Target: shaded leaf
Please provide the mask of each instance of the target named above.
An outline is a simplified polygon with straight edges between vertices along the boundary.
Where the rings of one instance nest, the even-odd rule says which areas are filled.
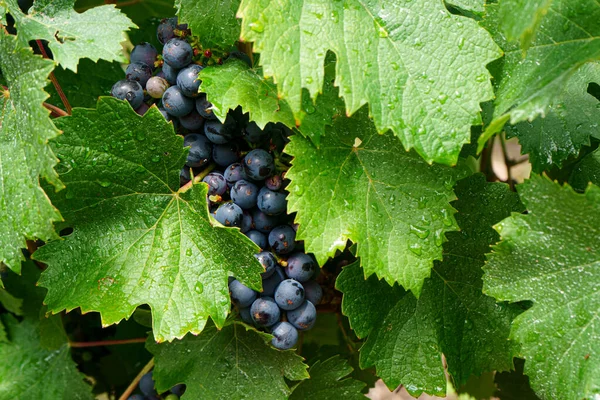
[[[589,183],[600,186],[600,150],[596,148],[596,150],[582,158],[577,164],[573,170],[568,180],[569,184],[575,189],[582,192],[586,189]]]
[[[176,0],[175,4],[180,23],[187,23],[192,31],[193,34],[199,37],[200,42],[204,48],[212,48],[227,49],[239,39],[240,33],[240,22],[236,17],[236,12],[240,4],[240,0],[223,0],[211,2],[200,2],[193,0]]]

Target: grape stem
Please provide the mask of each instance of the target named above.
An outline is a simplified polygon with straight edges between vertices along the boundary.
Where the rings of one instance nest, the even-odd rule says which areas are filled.
[[[49,77],[59,96],[66,110],[67,114],[72,114],[72,109],[70,104],[60,85],[53,72],[51,72]],[[41,40],[36,40],[37,45],[45,59],[49,59],[48,55],[46,52]]]
[[[193,177],[194,178],[180,188],[179,191],[181,193],[185,192],[191,188],[194,184],[197,184],[201,182],[203,178],[207,176],[216,166],[213,162],[208,166],[197,175]]]
[[[73,348],[98,347],[103,346],[116,345],[138,343],[142,343],[146,342],[147,338],[136,338],[132,339],[112,340],[101,341],[81,342],[69,342],[69,346]]]
[[[119,400],[127,400],[128,398],[135,389],[142,377],[151,370],[154,366],[154,358],[152,358],[143,368],[129,385],[125,391],[119,398]]]

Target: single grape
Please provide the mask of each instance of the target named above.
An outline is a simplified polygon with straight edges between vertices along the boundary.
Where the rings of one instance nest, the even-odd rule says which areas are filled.
[[[178,395],[176,396],[181,396],[184,394],[186,389],[186,385],[184,384],[177,384],[170,389],[171,393]]]
[[[262,296],[266,296],[273,297],[277,288],[282,281],[286,279],[282,269],[279,266],[275,267],[275,271],[272,275],[265,279],[263,279],[263,290],[261,294]]]
[[[282,175],[273,175],[265,179],[265,186],[269,189],[275,191],[276,191],[282,188],[283,184],[283,180],[281,176]]]
[[[256,202],[257,205],[260,210],[268,215],[277,215],[281,214],[285,212],[287,208],[287,202],[285,193],[273,191],[266,187],[262,187],[258,195]]]
[[[145,397],[143,395],[139,394],[134,394],[130,396],[129,396],[127,400],[145,400]]]
[[[231,140],[233,136],[232,132],[235,127],[235,120],[232,118],[227,118],[225,124],[224,124],[217,120],[211,120],[207,121],[204,127],[204,132],[207,137],[211,141],[216,144],[226,144]]]
[[[240,308],[239,311],[240,316],[243,322],[248,323],[246,324],[254,325],[254,322],[251,315],[250,308],[248,307],[246,308]]]
[[[134,47],[130,55],[130,63],[134,63],[139,62],[145,64],[152,69],[156,68],[155,67],[155,63],[158,53],[156,49],[152,44],[146,42],[142,42]]]
[[[189,97],[197,97],[199,94],[198,90],[201,83],[201,81],[198,76],[199,72],[204,68],[201,66],[196,64],[192,64],[187,67],[180,70],[177,77],[177,84],[185,95]]]
[[[163,48],[163,60],[173,68],[180,69],[185,67],[190,64],[192,60],[193,52],[192,48],[189,43],[184,40],[177,38],[173,38],[167,42]]]
[[[198,134],[189,134],[184,137],[184,147],[191,146],[187,157],[186,164],[187,165],[194,168],[203,166],[209,162],[211,158],[212,149],[212,145],[204,135]]]
[[[272,174],[274,170],[274,165],[273,158],[267,151],[260,149],[254,149],[245,156],[243,164],[247,176],[255,180],[263,180]]]
[[[179,118],[181,125],[186,129],[193,131],[197,131],[201,129],[205,120],[193,109],[189,114]]]
[[[139,108],[143,102],[144,96],[143,89],[139,82],[125,79],[124,79],[117,82],[112,86],[111,93],[112,96],[121,100],[127,100],[131,105],[133,109]]]
[[[136,109],[135,110],[136,113],[142,116],[148,111],[150,107],[145,103],[142,103],[142,105]]]
[[[229,290],[231,298],[238,308],[248,307],[256,300],[257,296],[257,292],[247,287],[237,280],[233,280],[229,285]]]
[[[295,247],[295,240],[296,232],[291,226],[287,225],[281,225],[274,228],[269,234],[268,238],[269,244],[274,251],[278,254],[287,254],[293,251]]]
[[[259,326],[266,327],[271,326],[278,322],[280,318],[280,309],[272,298],[268,297],[262,297],[254,301],[250,309],[253,321]]]
[[[268,135],[268,133],[258,127],[255,122],[250,122],[243,130],[243,135],[246,140],[250,143],[260,143],[266,139]]]
[[[227,185],[225,180],[222,174],[218,172],[212,172],[203,177],[202,181],[208,184],[208,195],[223,195],[227,189]]]
[[[159,42],[163,45],[175,37],[174,29],[176,28],[177,24],[177,17],[172,17],[174,18],[163,19],[157,28],[157,38]]]
[[[299,335],[297,329],[291,324],[287,322],[278,322],[273,328],[271,333],[274,336],[271,343],[276,348],[282,350],[286,350],[291,348],[295,346],[298,340]]]
[[[215,214],[216,220],[220,222],[222,225],[230,227],[241,227],[243,220],[243,212],[240,207],[233,203],[222,203],[218,208]]]
[[[171,67],[168,63],[164,63],[161,71],[163,76],[167,81],[170,85],[175,85],[177,82],[177,78],[179,71],[178,69]]]
[[[285,269],[287,276],[300,282],[305,282],[313,277],[318,266],[315,259],[309,255],[301,252],[297,252],[289,256],[287,260],[287,265]]]
[[[190,181],[191,180],[190,169],[188,166],[185,166],[181,169],[180,174],[180,185],[184,185]]]
[[[265,279],[271,276],[274,272],[277,265],[277,261],[275,257],[272,253],[267,251],[264,251],[254,255],[256,259],[260,262],[264,270],[264,271],[261,275],[262,279]]]
[[[257,205],[258,189],[256,185],[245,180],[238,180],[232,187],[230,191],[231,200],[243,209],[249,209]]]
[[[166,79],[158,76],[155,76],[148,79],[145,86],[147,93],[153,98],[158,99],[162,98],[165,91],[169,88],[169,84]]]
[[[310,301],[314,305],[318,305],[321,301],[323,294],[323,290],[321,286],[314,280],[310,280],[303,283],[305,291],[305,298]]]
[[[293,310],[287,312],[287,317],[289,322],[295,327],[300,330],[308,330],[312,328],[316,320],[316,309],[314,305],[310,301],[306,300],[299,307]]]
[[[263,233],[267,234],[275,227],[278,222],[278,218],[274,216],[270,216],[257,209],[252,211],[252,216],[254,224],[255,229]]]
[[[187,115],[192,111],[193,107],[193,100],[185,96],[177,86],[172,86],[166,90],[163,95],[162,100],[163,105],[169,114],[177,117],[181,117]]]
[[[199,113],[206,119],[216,119],[217,117],[213,114],[212,107],[212,103],[211,103],[207,100],[206,95],[205,93],[200,93],[196,100],[196,108]]]
[[[267,247],[268,243],[266,235],[265,235],[257,230],[251,230],[247,232],[246,231],[246,236],[253,241],[256,245],[262,249],[264,249]]]
[[[232,144],[224,144],[220,145],[214,145],[212,154],[214,162],[221,167],[225,167],[239,160],[240,156],[239,151],[236,145]]]
[[[250,213],[246,210],[244,210],[243,213],[242,224],[239,230],[243,233],[245,233],[252,229],[253,222]]]
[[[274,297],[275,301],[280,308],[284,310],[293,310],[299,307],[303,302],[305,298],[304,288],[301,283],[293,279],[286,279],[280,283],[275,292],[275,296]]]
[[[224,172],[224,176],[227,182],[228,187],[232,187],[234,183],[240,180],[245,180],[246,176],[243,167],[240,163],[233,163],[226,168]]]
[[[157,394],[155,390],[155,384],[153,380],[152,373],[153,372],[149,372],[142,376],[142,377],[139,382],[139,388],[142,393],[146,396],[152,396]]]
[[[127,65],[126,71],[126,79],[130,80],[134,80],[140,83],[143,88],[145,88],[147,82],[152,76],[152,69],[148,65],[138,62]]]

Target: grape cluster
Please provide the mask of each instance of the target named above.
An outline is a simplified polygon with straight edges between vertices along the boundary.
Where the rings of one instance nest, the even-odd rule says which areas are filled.
[[[320,269],[314,257],[303,252],[302,243],[295,242],[296,232],[292,216],[287,214],[286,181],[284,177],[288,164],[282,151],[290,132],[285,126],[270,124],[262,130],[238,109],[230,112],[222,123],[212,114],[212,105],[199,90],[201,81],[197,78],[205,62],[210,63],[213,56],[210,50],[202,50],[184,25],[178,25],[176,18],[162,20],[157,30],[157,37],[164,45],[161,57],[152,45],[144,43],[135,46],[131,54],[131,61],[126,71],[127,78],[116,83],[111,91],[113,96],[127,101],[142,115],[154,102],[166,119],[172,121],[177,132],[184,136],[184,146],[189,148],[187,160],[180,174],[180,182],[183,186],[196,176],[208,185],[207,201],[210,214],[225,227],[237,227],[263,251],[254,255],[265,270],[262,274],[263,290],[259,293],[249,288],[233,277],[229,279],[230,296],[243,321],[273,334],[272,345],[279,349],[290,349],[297,343],[299,332],[312,328],[316,319],[316,305],[321,301],[323,290],[315,280]],[[233,53],[226,56],[244,58],[238,54]]]
[[[178,400],[182,396],[185,391],[185,384],[179,384],[172,387],[169,392],[159,396],[155,388],[155,384],[151,371],[142,376],[139,382],[138,387],[141,394],[134,394],[129,396],[127,400],[157,400],[161,399],[168,400]]]

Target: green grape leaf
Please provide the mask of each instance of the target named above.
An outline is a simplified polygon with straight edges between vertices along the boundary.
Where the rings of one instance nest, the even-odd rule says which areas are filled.
[[[223,0],[211,2],[199,2],[195,0],[176,0],[175,4],[180,23],[187,23],[193,34],[199,37],[200,42],[204,48],[210,48],[227,49],[239,39],[240,35],[240,22],[236,17],[236,12],[240,4],[240,0]]]
[[[462,10],[469,11],[478,14],[483,14],[484,10],[484,6],[485,0],[451,0],[445,2]]]
[[[598,127],[600,123],[600,101],[587,92],[588,84],[593,81],[600,82],[600,63],[595,62],[584,65],[570,78],[560,92],[549,105],[544,118],[538,118],[530,122],[524,121],[512,126],[506,126],[507,137],[518,137],[524,153],[528,153],[534,171],[541,172],[548,169],[554,164],[560,167],[567,158],[578,154],[581,146],[590,144],[590,136],[600,139],[600,131]]]
[[[0,318],[0,343],[8,343],[9,341],[7,335],[6,329],[4,326],[4,324]]]
[[[448,371],[458,385],[464,384],[470,376],[493,370],[506,370],[512,367],[512,345],[508,342],[511,320],[522,310],[514,305],[496,304],[493,298],[482,295],[482,268],[489,246],[499,238],[491,226],[514,211],[523,210],[516,194],[510,191],[505,184],[487,183],[481,174],[459,181],[456,190],[458,200],[452,204],[459,210],[456,216],[462,232],[448,232],[448,242],[444,244],[444,259],[434,266],[431,278],[426,281],[419,300],[396,285],[392,286],[373,277],[365,280],[358,262],[343,269],[336,282],[336,287],[343,293],[342,312],[349,317],[351,325],[357,336],[368,339],[360,351],[360,367],[376,366],[378,375],[393,389],[402,383],[414,396],[424,392],[443,395],[446,389],[445,369],[442,363],[442,352],[446,357]]]
[[[520,40],[520,45],[523,50],[527,50],[531,44],[543,19],[548,12],[553,0],[500,0],[499,4],[500,22],[500,28],[509,41]]]
[[[47,82],[47,78],[53,68],[53,63],[33,54],[29,47],[22,47],[14,36],[7,34],[4,29],[0,29],[0,68],[9,88],[4,90],[1,98],[0,127],[0,209],[0,260],[13,270],[19,273],[23,256],[21,250],[26,244],[26,239],[37,239],[48,240],[56,237],[53,226],[53,222],[61,219],[59,212],[54,208],[39,184],[39,176],[43,177],[57,188],[61,188],[62,184],[53,168],[57,161],[47,141],[60,133],[49,117],[49,112],[41,105],[48,96],[43,89]]]
[[[219,328],[223,326],[230,307],[227,279],[230,271],[248,286],[260,290],[262,268],[253,255],[258,248],[236,228],[213,227],[209,218],[206,200],[207,186],[203,182],[179,191],[179,173],[186,160],[187,152],[182,145],[182,138],[174,134],[172,127],[154,106],[142,117],[138,116],[126,101],[101,97],[96,109],[74,109],[73,116],[55,120],[64,133],[54,144],[61,163],[60,172],[67,189],[53,196],[53,202],[63,213],[68,224],[74,228],[73,233],[62,240],[50,242],[36,251],[33,257],[48,264],[39,284],[49,289],[45,302],[51,312],[80,307],[83,312],[99,311],[104,325],[112,324],[130,316],[138,305],[148,304],[152,310],[154,335],[158,342],[184,336],[187,332],[200,333],[210,315]]]
[[[318,400],[329,400],[333,398],[341,398],[351,400],[360,400],[366,398],[360,391],[365,387],[364,383],[347,376],[353,372],[353,368],[344,360],[338,354],[322,362],[318,361],[313,364],[309,370],[310,379],[302,381],[294,389],[289,399],[292,400],[301,400],[305,399]]]
[[[125,13],[142,31],[142,26],[152,19],[173,17],[175,13],[174,0],[136,0],[134,1],[125,1],[118,4],[119,9]],[[75,11],[82,13],[92,8],[107,4],[106,0],[76,0]],[[132,39],[133,44],[139,42]],[[155,32],[153,36],[156,37]]]
[[[276,85],[265,79],[241,60],[234,60],[226,61],[223,65],[204,68],[199,75],[202,82],[200,91],[207,93],[207,98],[212,104],[213,113],[224,123],[228,111],[235,109],[240,105],[243,111],[249,113],[250,120],[255,122],[261,129],[269,122],[280,122],[291,127],[295,126],[294,115],[286,102],[278,98]]]
[[[321,266],[337,250],[343,250],[348,239],[358,244],[358,250],[366,276],[375,273],[390,283],[397,282],[418,295],[424,279],[429,276],[433,260],[441,258],[444,233],[457,229],[453,215],[454,211],[449,202],[455,198],[452,188],[455,182],[465,173],[464,169],[436,165],[430,166],[413,152],[406,152],[396,137],[391,134],[379,135],[368,117],[365,108],[351,118],[341,117],[336,119],[333,126],[321,140],[320,148],[315,148],[311,141],[295,134],[286,148],[286,152],[295,157],[286,176],[290,180],[288,200],[288,212],[298,212],[296,222],[300,224],[297,237],[304,241],[308,251],[314,253]]]
[[[3,361],[0,365],[0,399],[22,400],[41,399],[59,399],[68,400],[93,399],[91,388],[84,381],[84,375],[77,370],[75,362],[71,358],[68,343],[64,343],[58,350],[48,350],[41,346],[38,325],[38,321],[27,318],[19,323],[11,314],[3,314],[0,318],[6,329],[9,341],[5,343],[0,342],[0,357]]]
[[[583,192],[587,187],[590,182],[597,186],[600,186],[600,149],[596,149],[596,150],[582,158],[575,166],[568,179],[569,184],[576,190]]]
[[[350,115],[367,103],[379,133],[392,129],[407,149],[413,148],[429,162],[456,164],[462,145],[470,141],[470,126],[481,123],[479,103],[491,99],[493,94],[486,65],[502,54],[487,32],[472,19],[450,14],[441,1],[418,0],[400,3],[392,0],[377,1],[272,1],[242,0],[238,14],[242,19],[242,40],[254,42],[254,51],[259,53],[265,76],[271,76],[277,84],[279,93],[297,114],[303,109],[302,88],[306,88],[313,100],[322,92],[324,76],[323,63],[329,49],[337,56],[336,82]]]
[[[0,304],[8,311],[16,315],[23,316],[22,304],[23,306],[23,300],[16,297],[12,295],[9,291],[4,288],[0,288]]]
[[[82,59],[79,64],[77,73],[58,67],[55,69],[54,74],[69,102],[72,107],[82,107],[91,108],[95,107],[97,100],[99,96],[110,95],[110,91],[114,83],[124,78],[124,74],[123,69],[119,63],[100,60],[96,63],[87,59]],[[50,96],[47,102],[61,108],[65,108],[53,84],[49,84],[46,89]]]
[[[2,0],[14,19],[20,41],[25,45],[31,40],[40,39],[47,40],[55,61],[63,67],[76,72],[78,63],[81,58],[88,58],[94,61],[101,59],[109,61],[124,61],[121,44],[126,38],[125,32],[131,28],[136,27],[129,18],[113,5],[108,5],[92,8],[82,13],[78,13],[73,9],[75,0],[37,0],[26,15],[20,10],[17,0]]]
[[[600,59],[600,17],[600,4],[594,0],[554,0],[549,8],[536,36],[524,57],[519,44],[507,42],[497,28],[502,18],[498,5],[487,5],[484,24],[493,35],[495,40],[505,50],[505,56],[501,62],[498,73],[495,73],[496,91],[495,109],[493,119],[479,139],[480,150],[494,133],[499,132],[508,121],[512,124],[533,119],[545,113],[548,107],[562,92],[570,77],[586,62]]]
[[[528,214],[511,216],[495,226],[502,238],[488,257],[484,278],[484,291],[501,301],[533,301],[533,306],[513,321],[511,337],[521,345],[518,356],[525,359],[525,374],[529,376],[532,387],[541,398],[556,399],[574,399],[593,398],[600,393],[600,362],[600,328],[597,322],[597,315],[600,309],[600,288],[597,283],[600,277],[600,187],[590,185],[584,194],[577,194],[567,185],[561,186],[545,177],[535,176],[516,188],[527,208]]]
[[[187,336],[171,343],[157,344],[152,341],[147,341],[147,348],[155,356],[155,368],[153,374],[158,392],[163,392],[180,383],[186,383],[186,391],[181,400],[206,398],[215,399],[248,398],[273,399],[286,399],[291,391],[283,378],[295,381],[308,378],[307,367],[293,350],[280,351],[270,346],[272,336],[255,330],[244,324],[236,322],[229,322],[220,330],[210,323],[199,336]]]

